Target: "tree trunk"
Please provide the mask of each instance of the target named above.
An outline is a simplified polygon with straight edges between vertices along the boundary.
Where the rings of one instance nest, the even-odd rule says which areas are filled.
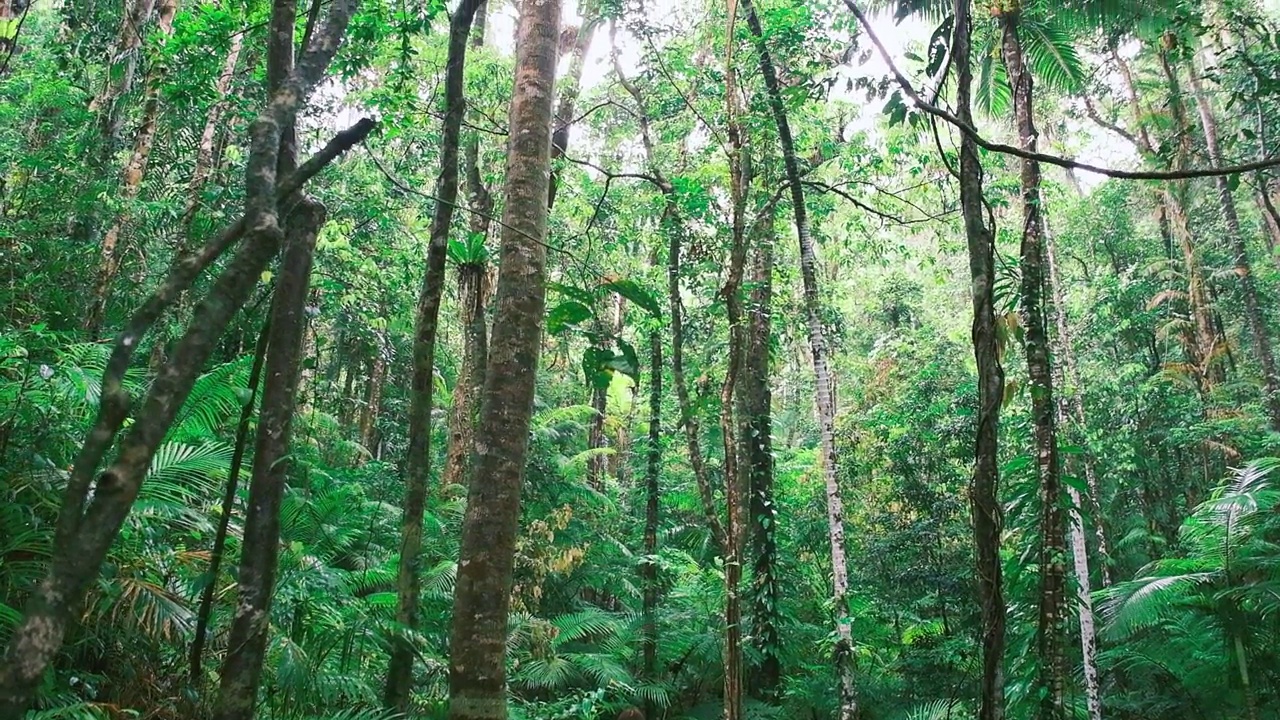
[[[449,233],[457,198],[460,136],[465,107],[464,88],[465,61],[472,21],[481,0],[464,0],[451,18],[445,82],[445,113],[441,144],[441,165],[435,193],[437,198],[432,219],[426,269],[418,301],[414,347],[402,530],[397,587],[397,622],[404,627],[417,630],[420,587],[420,561],[424,513],[430,472],[431,417],[433,408],[434,362],[439,313],[443,291]],[[384,697],[387,708],[400,713],[408,713],[412,691],[414,648],[406,638],[397,638],[393,642]]]
[[[567,75],[560,82],[559,98],[556,106],[552,139],[551,160],[553,164],[548,194],[548,208],[553,208],[559,183],[559,172],[553,165],[563,158],[569,146],[569,136],[575,121],[576,106],[580,91],[581,80],[584,70],[584,62],[599,21],[591,12],[583,17],[583,24],[577,29],[567,28],[561,35],[560,54],[570,56],[570,64]]]
[[[213,171],[215,141],[222,128],[223,117],[228,109],[231,84],[234,78],[243,44],[244,33],[234,33],[229,40],[229,46],[224,63],[215,84],[216,99],[209,109],[197,149],[195,166],[188,184],[188,199],[180,221],[185,242],[191,243],[195,216],[201,204],[201,194]]]
[[[124,169],[119,194],[124,205],[105,235],[101,244],[99,265],[94,289],[83,325],[90,337],[95,340],[99,338],[114,280],[119,270],[121,255],[119,245],[120,235],[129,225],[131,213],[128,205],[135,201],[139,194],[155,139],[160,108],[160,88],[166,76],[163,66],[158,65],[148,77],[144,103],[143,117],[136,134],[130,159]],[[162,39],[172,35],[174,18],[177,10],[177,0],[160,0],[157,9],[158,25]],[[138,0],[139,6],[146,0]]]
[[[258,688],[269,634],[272,597],[277,570],[280,529],[280,508],[291,465],[290,456],[291,432],[300,375],[302,341],[306,323],[305,311],[316,238],[327,216],[323,204],[305,197],[289,218],[286,231],[288,235],[272,306],[266,366],[267,383],[264,391],[247,506],[238,579],[238,601],[229,634],[227,654],[223,664],[216,720],[251,720],[256,709]]]
[[[365,395],[359,419],[358,428],[361,445],[372,454],[376,449],[378,429],[377,422],[380,412],[387,365],[387,349],[383,335],[378,332],[373,357],[370,363],[370,375],[365,390]]]
[[[102,90],[90,103],[89,111],[100,113],[99,128],[104,141],[103,161],[109,161],[119,140],[121,120],[119,102],[121,98],[132,90],[137,69],[138,57],[144,38],[143,30],[155,7],[155,0],[132,0],[125,8],[117,41],[111,56],[108,60],[108,72]]]
[[[245,177],[246,213],[198,250],[182,253],[170,266],[167,277],[144,301],[118,337],[104,373],[98,414],[73,465],[64,493],[47,574],[28,601],[22,622],[14,629],[0,667],[0,717],[19,717],[30,703],[42,674],[61,646],[66,633],[81,607],[87,585],[95,578],[110,547],[137,496],[150,463],[226,326],[247,300],[282,240],[276,204],[292,198],[307,180],[368,135],[375,123],[365,119],[338,135],[297,170],[279,179],[277,173],[281,128],[292,123],[300,107],[323,76],[343,37],[358,0],[331,0],[325,24],[285,87],[272,95],[251,127],[251,144]],[[195,311],[186,333],[151,386],[111,465],[94,479],[98,467],[124,425],[132,401],[122,381],[141,338],[200,274],[235,244],[240,245]]]
[[[1023,230],[1021,246],[1021,299],[1038,471],[1041,488],[1040,588],[1037,630],[1037,653],[1039,661],[1040,720],[1063,720],[1065,713],[1064,609],[1065,605],[1065,527],[1061,504],[1062,493],[1055,423],[1052,376],[1043,298],[1045,284],[1044,255],[1045,232],[1040,200],[1041,170],[1038,161],[1024,159],[1020,162],[1023,209]],[[1036,149],[1038,133],[1034,124],[1033,85],[1019,34],[1020,12],[1016,7],[1001,14],[1003,58],[1013,92],[1014,108],[1020,147],[1030,152]]]
[[[1257,287],[1255,283],[1245,237],[1228,177],[1224,175],[1217,175],[1215,181],[1221,212],[1227,227],[1229,246],[1232,252],[1235,273],[1240,283],[1244,302],[1245,318],[1251,333],[1263,380],[1264,401],[1272,431],[1280,432],[1280,381]],[[1220,146],[1217,122],[1197,70],[1193,65],[1188,72],[1199,115],[1211,166],[1221,168],[1224,164]]]
[[[487,360],[487,325],[485,315],[491,293],[487,258],[476,257],[458,267],[458,286],[460,315],[465,334],[461,370],[454,387],[449,424],[449,439],[441,481],[443,487],[468,484],[478,401],[484,382],[484,373]],[[473,132],[467,140],[464,157],[468,204],[470,210],[468,227],[472,237],[487,241],[493,204],[492,195],[483,181],[479,165],[479,134]],[[485,44],[487,3],[483,2],[476,8],[471,39],[471,48],[481,48]]]
[[[835,396],[832,386],[820,293],[817,281],[817,259],[813,240],[810,234],[799,165],[776,71],[768,50],[762,25],[751,0],[741,0],[759,56],[759,64],[769,97],[769,102],[777,128],[789,185],[799,243],[804,302],[810,347],[816,380],[816,404],[821,437],[820,452],[826,491],[833,578],[833,605],[836,616],[836,641],[834,656],[838,686],[838,720],[852,720],[858,715],[854,679],[852,627],[847,608],[848,576],[843,521],[843,504],[838,483],[838,471],[835,441]]]
[[[656,613],[658,601],[657,562],[657,540],[660,506],[660,482],[662,463],[662,429],[661,425],[663,386],[662,334],[656,329],[650,332],[649,415],[648,444],[646,457],[645,496],[644,554],[641,561],[642,601],[642,634],[643,678],[646,683],[655,684],[658,680],[657,651],[658,643]],[[646,695],[644,718],[657,718],[657,708]],[[653,264],[658,264],[655,256]]]
[[[978,375],[978,405],[976,414],[975,463],[969,491],[975,544],[978,592],[982,619],[982,669],[979,720],[1003,720],[1005,710],[1004,661],[1006,615],[1000,553],[1003,518],[999,492],[998,419],[1005,391],[994,305],[994,228],[987,226],[983,203],[982,169],[975,140],[965,134],[961,139],[959,162],[959,182],[969,261],[973,317],[971,335]],[[957,116],[972,125],[971,96],[972,81],[970,0],[956,0],[953,49],[957,72]]]
[[[1097,657],[1098,640],[1091,594],[1091,581],[1084,518],[1084,500],[1075,487],[1068,484],[1067,490],[1069,501],[1069,538],[1077,589],[1076,595],[1087,712],[1089,720],[1102,720],[1102,704]],[[1054,241],[1046,222],[1045,249],[1051,298],[1050,306],[1057,337],[1051,352],[1060,360],[1054,367],[1053,381],[1058,389],[1056,420],[1058,428],[1067,428],[1072,414],[1078,424],[1077,431],[1082,436],[1086,429],[1079,377],[1073,362],[1073,349],[1055,253]],[[1110,585],[1107,567],[1107,546],[1097,510],[1097,485],[1092,462],[1086,453],[1083,461],[1099,544],[1099,554],[1103,560],[1103,587]],[[1068,401],[1063,375],[1064,364],[1071,372],[1076,391]],[[1068,412],[1069,401],[1075,412]]]
[[[235,443],[221,506],[219,521],[210,555],[206,586],[202,590],[193,639],[189,654],[189,676],[192,684],[197,686],[201,683],[203,652],[219,578],[231,516],[233,512],[253,414],[269,337],[269,319],[260,331],[249,379],[249,395],[243,404],[237,427]]]
[[[752,637],[760,659],[750,685],[758,698],[769,703],[778,702],[781,677],[781,623],[776,531],[777,515],[773,492],[774,470],[772,441],[770,340],[772,336],[772,292],[775,232],[773,210],[771,206],[760,220],[751,277],[752,288],[747,316],[747,337],[741,377],[738,386],[738,405],[740,417],[740,448],[748,494],[748,522],[753,562],[751,597]]]
[[[450,644],[450,720],[504,720],[507,716],[505,657],[515,543],[519,523],[521,487],[525,466],[545,308],[546,249],[552,110],[561,4],[559,0],[523,0],[518,24],[515,84],[509,116],[510,138],[507,155],[506,193],[495,317],[475,445],[475,476],[471,485],[463,524]]]

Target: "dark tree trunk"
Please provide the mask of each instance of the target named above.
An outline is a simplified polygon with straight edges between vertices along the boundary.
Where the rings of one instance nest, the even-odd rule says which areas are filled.
[[[488,263],[484,258],[471,258],[471,262],[461,264],[458,269],[458,294],[464,341],[461,369],[454,388],[449,424],[449,439],[441,481],[441,486],[467,485],[470,477],[470,464],[479,395],[484,382],[484,373],[487,362],[487,324],[485,316],[491,293]],[[492,196],[480,173],[479,150],[479,134],[472,132],[463,149],[469,211],[469,230],[472,236],[487,241],[493,204]],[[485,44],[487,3],[482,2],[475,12],[470,47],[479,48]]]
[[[379,333],[377,337],[373,355],[369,365],[369,378],[365,387],[365,393],[358,422],[358,432],[361,445],[373,455],[376,450],[378,432],[377,421],[380,414],[388,360],[385,338]]]
[[[1037,632],[1040,695],[1039,720],[1062,720],[1065,716],[1065,601],[1066,575],[1065,524],[1056,433],[1051,361],[1049,352],[1044,303],[1045,273],[1045,233],[1040,198],[1041,170],[1038,161],[1024,159],[1020,162],[1023,217],[1021,252],[1021,298],[1037,464],[1041,487],[1040,587]],[[1014,109],[1021,149],[1035,151],[1038,133],[1034,123],[1033,84],[1019,34],[1020,10],[1014,9],[1000,14],[1003,59],[1013,91]]]
[[[262,370],[269,339],[269,319],[260,331],[249,379],[249,396],[245,401],[238,421],[234,448],[222,501],[219,521],[211,551],[206,583],[201,594],[193,640],[189,654],[189,676],[193,686],[201,683],[203,653],[215,595],[217,588],[230,520],[234,509],[240,474],[242,469]]]
[[[660,506],[660,481],[662,464],[661,427],[663,384],[663,346],[661,332],[654,329],[650,334],[649,413],[648,444],[646,458],[645,487],[644,555],[641,561],[643,645],[643,679],[649,683],[656,683],[658,679],[657,652],[658,642],[656,616],[658,600],[657,556],[658,548],[657,540]],[[645,717],[657,717],[657,709],[651,701],[646,700]]]
[[[1006,618],[1000,552],[1003,518],[999,490],[999,416],[1004,394],[1004,373],[1001,363],[993,295],[996,269],[994,262],[994,228],[987,226],[983,196],[983,171],[975,141],[967,134],[960,139],[959,174],[962,212],[967,240],[973,313],[971,336],[978,373],[978,400],[974,451],[975,463],[969,491],[975,542],[978,594],[981,607],[982,665],[979,719],[1002,720],[1005,712],[1004,661]],[[972,77],[970,0],[956,0],[955,25],[952,45],[957,72],[957,116],[972,125],[971,97]]]
[[[858,713],[855,683],[852,630],[847,606],[848,575],[843,522],[844,510],[838,482],[838,471],[835,441],[835,416],[836,398],[829,366],[828,351],[818,279],[816,248],[809,228],[801,175],[793,138],[776,70],[768,50],[762,25],[751,0],[741,0],[759,56],[759,65],[769,97],[769,103],[777,129],[789,186],[799,244],[804,303],[810,348],[816,381],[816,404],[821,438],[820,447],[828,510],[828,528],[833,574],[833,601],[836,635],[834,658],[838,689],[838,720],[854,720]]]
[[[249,720],[254,716],[258,688],[269,634],[272,596],[277,571],[280,528],[280,508],[291,465],[290,456],[291,432],[300,375],[302,341],[306,323],[305,310],[316,238],[325,221],[326,211],[321,203],[305,198],[287,219],[287,239],[271,311],[271,329],[266,362],[266,378],[249,491],[238,579],[238,600],[228,639],[228,649],[221,673],[221,691],[215,715],[216,720]]]
[[[432,219],[426,269],[418,301],[414,347],[402,530],[397,587],[397,622],[406,628],[417,629],[420,588],[420,560],[424,513],[430,473],[430,446],[434,380],[434,362],[439,313],[443,291],[449,233],[457,198],[460,136],[465,107],[464,90],[465,59],[472,21],[481,0],[463,0],[451,19],[445,83],[445,115],[441,146],[441,165],[436,190],[437,199]],[[407,639],[397,638],[393,643],[384,696],[384,705],[397,712],[408,713],[412,689],[414,648]]]
[[[771,338],[773,254],[775,238],[774,209],[771,205],[760,218],[752,268],[750,301],[747,310],[747,336],[742,371],[738,386],[738,403],[740,418],[740,449],[748,494],[748,524],[753,564],[751,599],[752,636],[759,661],[750,684],[755,696],[768,703],[777,703],[781,677],[780,597],[777,558],[776,524],[778,519],[773,494],[774,469],[772,443],[770,342]]]
[[[516,78],[509,116],[510,138],[507,155],[506,193],[495,317],[475,445],[474,474],[463,524],[450,644],[450,720],[505,720],[507,713],[505,664],[508,614],[521,496],[545,308],[547,205],[550,165],[550,133],[561,6],[560,0],[523,0],[517,32]]]
[[[281,128],[290,124],[303,103],[323,76],[344,35],[357,0],[332,0],[325,25],[282,91],[273,94],[253,125],[245,180],[246,214],[199,249],[181,254],[172,264],[165,279],[142,304],[118,336],[104,373],[99,411],[74,464],[63,497],[48,572],[28,602],[23,619],[11,637],[0,670],[0,717],[18,717],[30,703],[41,675],[59,649],[83,601],[85,589],[96,576],[111,545],[136,498],[150,463],[225,328],[246,301],[282,241],[276,204],[292,199],[305,182],[338,156],[365,138],[375,124],[367,119],[341,133],[302,166],[278,181],[276,165],[279,153]],[[110,466],[98,475],[97,469],[128,418],[131,399],[122,381],[142,337],[207,267],[238,243],[238,249],[196,308],[188,330],[151,386]]]

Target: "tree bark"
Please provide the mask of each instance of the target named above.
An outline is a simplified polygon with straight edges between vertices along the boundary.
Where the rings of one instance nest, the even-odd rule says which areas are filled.
[[[757,697],[768,703],[778,702],[781,671],[780,601],[776,534],[777,515],[773,492],[774,472],[772,440],[770,351],[775,230],[773,211],[771,206],[761,218],[754,254],[742,375],[738,387],[738,403],[740,418],[740,448],[748,494],[748,522],[753,562],[751,597],[752,637],[760,659],[750,685]]]
[[[119,194],[124,206],[104,236],[100,249],[100,258],[94,290],[84,320],[84,328],[93,340],[99,338],[114,280],[118,273],[121,259],[119,249],[120,234],[129,226],[131,218],[130,204],[138,197],[155,140],[160,109],[160,88],[167,74],[164,67],[158,65],[148,77],[144,103],[143,117],[136,133],[132,152],[123,172]],[[177,0],[160,0],[157,9],[158,25],[162,39],[172,35],[174,18],[177,10]],[[138,0],[139,6],[146,0]]]
[[[979,719],[1002,720],[1005,712],[1004,660],[1006,615],[1000,553],[1003,517],[999,493],[998,423],[1004,392],[1004,373],[1001,363],[994,302],[995,264],[995,229],[987,226],[983,203],[983,171],[975,142],[966,135],[961,140],[959,159],[959,184],[968,251],[973,318],[971,332],[978,377],[978,400],[974,451],[975,463],[969,491],[975,545],[978,594],[981,607],[982,667]],[[956,0],[952,48],[957,71],[957,115],[964,121],[972,124],[971,95],[972,80],[970,0]]]
[[[1245,237],[1228,177],[1221,175],[1214,178],[1220,207],[1227,229],[1229,246],[1232,253],[1235,273],[1240,284],[1244,302],[1245,318],[1251,334],[1263,379],[1264,401],[1271,429],[1280,433],[1280,381],[1263,311],[1259,291],[1255,283]],[[1188,72],[1212,168],[1224,166],[1219,139],[1217,121],[1197,70],[1193,65]]]
[[[1069,538],[1076,584],[1077,617],[1079,623],[1086,705],[1089,720],[1101,720],[1103,707],[1097,659],[1098,639],[1091,594],[1091,579],[1084,519],[1085,509],[1084,500],[1075,486],[1067,485],[1069,502]],[[1077,424],[1077,432],[1082,435],[1087,428],[1081,396],[1082,386],[1072,358],[1074,353],[1055,252],[1055,243],[1046,223],[1045,246],[1051,302],[1050,306],[1056,332],[1052,354],[1060,360],[1054,367],[1053,383],[1059,388],[1055,419],[1059,428],[1067,428],[1073,417]],[[1109,586],[1108,551],[1101,525],[1101,514],[1096,511],[1098,489],[1093,465],[1087,453],[1083,458],[1086,480],[1099,540],[1099,554],[1102,559],[1103,587]],[[1068,399],[1063,376],[1064,365],[1071,373],[1076,392]]]
[[[215,142],[222,129],[222,121],[228,107],[230,90],[243,45],[244,33],[235,33],[230,38],[227,54],[215,85],[216,100],[209,109],[197,149],[195,166],[188,184],[188,198],[181,220],[184,241],[189,243],[192,238],[194,220],[201,204],[201,194],[213,171]]]
[[[215,720],[250,720],[254,716],[261,673],[269,635],[272,597],[277,571],[280,536],[280,509],[291,466],[290,451],[292,426],[300,376],[303,336],[306,324],[305,309],[316,239],[327,215],[322,203],[306,198],[286,221],[287,240],[272,305],[266,367],[267,380],[263,398],[247,504],[238,580],[238,600],[228,639],[228,650],[222,667],[220,692]]]
[[[439,313],[443,291],[449,233],[457,199],[460,135],[465,108],[464,87],[465,61],[472,21],[481,0],[464,0],[451,18],[445,82],[445,112],[441,144],[441,165],[435,193],[437,197],[432,219],[426,269],[418,301],[410,398],[410,410],[401,542],[397,586],[397,622],[405,628],[417,630],[420,587],[420,558],[425,507],[430,471],[431,418],[433,406],[434,362]],[[413,677],[414,648],[406,638],[397,638],[393,642],[383,703],[390,709],[400,713],[409,712]]]
[[[282,200],[291,200],[307,179],[370,133],[374,124],[366,119],[339,135],[306,163],[277,182],[280,128],[290,123],[327,68],[344,35],[357,0],[334,0],[329,6],[326,24],[280,91],[272,95],[251,128],[252,145],[245,177],[246,215],[194,252],[184,252],[174,261],[165,280],[141,305],[118,337],[103,375],[100,409],[73,466],[64,494],[47,574],[29,600],[23,618],[10,639],[0,671],[0,717],[19,717],[31,702],[40,677],[61,646],[66,633],[138,493],[150,463],[224,329],[245,302],[282,241],[275,207]],[[94,479],[99,466],[127,419],[131,399],[122,381],[142,336],[200,273],[241,239],[240,247],[195,310],[188,330],[151,386],[111,465]]]
[[[510,137],[507,154],[506,193],[495,317],[475,445],[475,477],[471,483],[463,525],[450,644],[450,720],[505,720],[507,714],[505,663],[508,613],[521,494],[545,309],[546,240],[551,143],[550,134],[561,5],[559,0],[522,0],[518,27],[515,83],[509,116]]]
[[[108,62],[109,71],[102,90],[90,103],[89,111],[100,113],[99,124],[101,134],[104,140],[104,160],[108,160],[114,153],[119,139],[121,122],[119,100],[132,90],[137,68],[139,51],[143,43],[143,30],[155,7],[155,0],[134,0],[126,5],[116,43]]]
[[[828,353],[817,273],[818,262],[809,227],[799,164],[776,70],[768,50],[762,25],[751,0],[741,0],[758,53],[760,69],[769,95],[769,103],[777,128],[790,190],[799,245],[804,302],[810,347],[816,380],[816,403],[820,432],[820,453],[826,492],[833,579],[833,605],[836,616],[836,641],[834,657],[838,688],[838,720],[854,720],[858,712],[854,678],[852,629],[847,607],[848,577],[843,521],[843,502],[840,494],[835,437],[835,398],[828,362]]]
[[[1020,162],[1023,215],[1020,291],[1032,409],[1032,421],[1040,486],[1041,513],[1040,584],[1037,634],[1040,698],[1038,717],[1042,720],[1062,720],[1065,716],[1065,661],[1063,643],[1065,618],[1065,527],[1061,504],[1062,492],[1055,421],[1051,360],[1049,353],[1043,296],[1045,284],[1044,257],[1045,232],[1040,200],[1041,170],[1038,161],[1024,159]],[[1020,148],[1035,152],[1038,133],[1034,122],[1033,85],[1019,34],[1020,9],[1006,9],[999,18],[1002,29],[1002,53],[1011,86]]]
[[[449,424],[449,440],[441,482],[441,486],[466,485],[470,476],[470,463],[476,420],[477,404],[484,381],[484,373],[487,360],[487,326],[485,315],[491,293],[487,258],[477,257],[458,267],[458,287],[460,314],[464,335],[464,342],[461,369],[454,388]],[[493,204],[492,196],[481,175],[479,161],[479,133],[471,133],[464,150],[464,160],[471,236],[487,241]],[[474,49],[483,47],[485,42],[487,2],[482,2],[475,12],[470,46]]]
[[[553,164],[548,194],[548,208],[553,208],[559,183],[559,172],[553,165],[563,158],[569,146],[569,138],[575,119],[576,105],[580,92],[581,80],[585,65],[585,58],[600,21],[589,12],[583,19],[583,24],[576,29],[566,28],[561,37],[560,55],[569,54],[570,64],[567,75],[560,82],[559,98],[556,106],[552,139],[551,160]]]
[[[245,401],[238,421],[234,448],[222,501],[219,521],[210,555],[206,586],[202,590],[192,644],[189,653],[189,677],[194,686],[201,682],[203,654],[223,557],[231,516],[233,512],[251,424],[269,337],[269,319],[260,331],[249,379],[249,396]]]
[[[387,354],[386,341],[381,333],[376,333],[374,353],[369,365],[369,379],[366,385],[358,423],[358,432],[361,445],[372,454],[376,451],[378,432],[377,421],[380,413],[387,366]]]
[[[658,639],[656,616],[658,600],[657,556],[658,550],[657,538],[660,508],[660,482],[662,462],[662,441],[663,347],[661,332],[656,329],[650,332],[649,414],[648,445],[646,454],[644,552],[640,568],[642,587],[642,637],[643,679],[650,684],[658,681],[657,653]],[[644,717],[657,717],[657,707],[646,697]],[[658,264],[655,256],[653,264]]]

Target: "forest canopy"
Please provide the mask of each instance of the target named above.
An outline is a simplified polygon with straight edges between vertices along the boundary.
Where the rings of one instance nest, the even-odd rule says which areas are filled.
[[[0,0],[0,693],[0,719],[447,720],[1004,720],[1259,720],[1280,715],[1280,209],[1280,5],[1250,0]]]

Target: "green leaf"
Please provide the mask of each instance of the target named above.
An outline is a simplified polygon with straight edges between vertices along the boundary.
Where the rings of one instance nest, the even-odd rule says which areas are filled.
[[[593,311],[587,306],[575,301],[566,301],[556,306],[548,313],[547,326],[547,332],[553,335],[560,334],[569,327],[593,318]]]
[[[612,291],[632,302],[656,317],[661,317],[662,313],[660,305],[654,295],[634,281],[625,279],[604,283],[600,288]]]

